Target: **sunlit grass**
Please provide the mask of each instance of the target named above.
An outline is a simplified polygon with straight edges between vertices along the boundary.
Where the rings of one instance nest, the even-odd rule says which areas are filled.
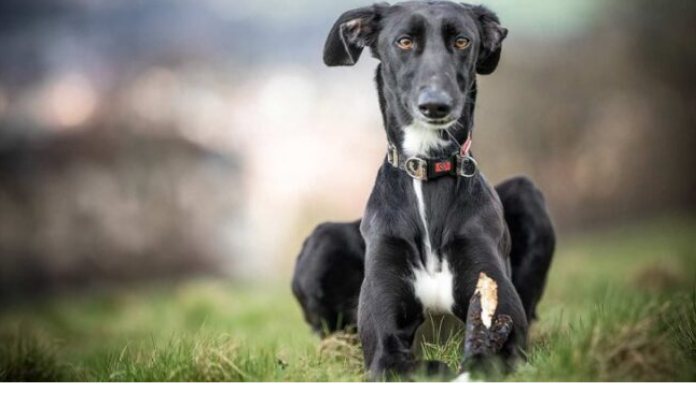
[[[359,381],[364,379],[361,350],[355,337],[340,335],[321,341],[309,331],[285,281],[272,284],[239,284],[217,280],[203,280],[184,284],[97,293],[66,294],[38,302],[7,306],[0,312],[0,381],[22,380],[151,381]],[[561,239],[544,300],[540,306],[540,319],[533,327],[527,363],[504,379],[519,381],[557,380],[624,381],[696,380],[696,247],[696,223],[689,219],[670,219]],[[456,370],[461,354],[462,332],[449,333],[445,343],[424,342],[419,352],[424,358],[441,360]]]

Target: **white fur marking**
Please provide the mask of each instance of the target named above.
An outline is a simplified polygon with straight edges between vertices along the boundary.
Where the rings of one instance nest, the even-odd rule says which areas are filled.
[[[424,228],[425,234],[424,240],[426,253],[426,270],[431,273],[435,272],[439,269],[437,260],[433,253],[430,238],[426,217],[424,200],[423,198],[422,183],[419,179],[414,179],[413,182],[418,205],[418,211]]]
[[[414,179],[413,183],[418,205],[418,211],[424,228],[425,234],[423,241],[425,245],[426,256],[425,267],[414,268],[414,273],[415,279],[413,284],[416,297],[419,299],[425,310],[434,313],[452,313],[452,307],[454,306],[453,285],[453,275],[449,268],[449,262],[444,258],[441,262],[433,252],[427,222],[423,195],[422,182],[418,180]]]
[[[415,121],[411,124],[403,129],[404,134],[403,147],[405,154],[410,157],[417,156],[423,156],[428,157],[431,150],[445,148],[450,142],[441,137],[439,130],[425,126],[424,124],[417,121]]]
[[[414,269],[414,273],[415,279],[413,284],[416,297],[418,298],[426,311],[433,313],[452,313],[452,307],[454,306],[453,283],[453,275],[449,268],[447,260],[442,261],[441,270],[437,272],[430,272],[422,268]]]

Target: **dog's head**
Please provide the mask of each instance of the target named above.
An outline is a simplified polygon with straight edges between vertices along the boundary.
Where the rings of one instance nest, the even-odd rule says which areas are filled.
[[[502,42],[507,34],[507,30],[501,27],[497,16],[485,7],[448,2],[407,2],[394,5],[380,4],[348,11],[337,20],[328,36],[324,51],[324,61],[329,66],[350,66],[355,64],[365,47],[370,47],[373,56],[381,61],[382,81],[398,119],[403,127],[417,121],[433,129],[447,128],[459,120],[478,74],[491,74],[496,68],[500,59]]]

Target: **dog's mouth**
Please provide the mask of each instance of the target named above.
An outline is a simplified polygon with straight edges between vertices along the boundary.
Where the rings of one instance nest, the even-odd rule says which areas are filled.
[[[433,130],[446,130],[450,128],[456,124],[460,117],[459,115],[455,116],[455,114],[451,114],[445,118],[435,119],[424,116],[421,112],[414,108],[410,106],[410,104],[407,100],[402,103],[406,110],[410,115],[414,122],[416,122],[428,129]]]
[[[458,119],[455,117],[449,117],[442,119],[432,119],[426,118],[421,115],[415,112],[413,118],[428,129],[437,130],[446,130],[455,125]]]

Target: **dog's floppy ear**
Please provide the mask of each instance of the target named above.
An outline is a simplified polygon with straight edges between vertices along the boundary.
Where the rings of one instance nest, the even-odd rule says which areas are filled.
[[[324,49],[323,60],[327,66],[352,66],[357,62],[362,52],[364,47],[373,45],[377,38],[379,21],[379,13],[378,9],[379,5],[374,5],[348,11],[341,15],[335,23],[330,32],[327,38]]]
[[[481,37],[481,43],[476,70],[479,75],[487,75],[493,73],[496,69],[501,58],[502,46],[502,42],[507,36],[508,30],[502,27],[498,17],[494,12],[483,6],[473,6],[472,11],[478,23]]]

